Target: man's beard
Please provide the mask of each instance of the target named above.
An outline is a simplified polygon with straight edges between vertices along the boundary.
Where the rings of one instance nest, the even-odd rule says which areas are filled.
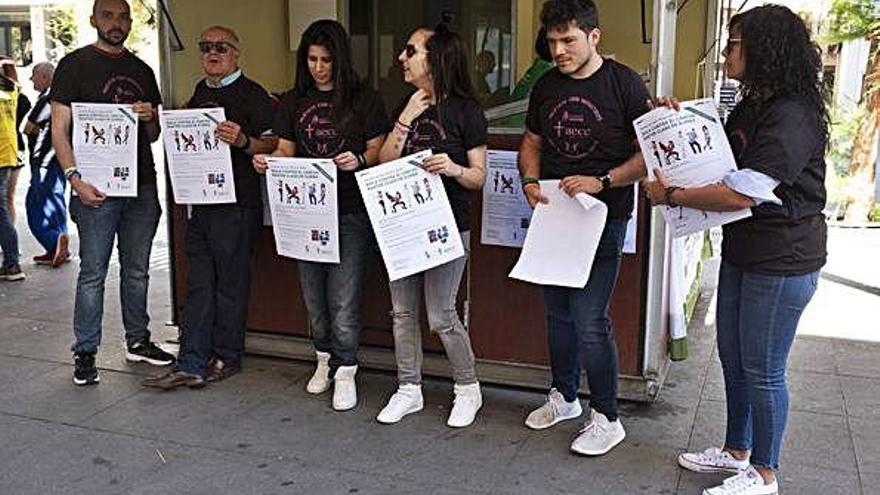
[[[127,38],[128,34],[123,32],[122,30],[115,29],[106,33],[98,29],[98,36],[101,40],[109,45],[114,47],[123,45]],[[116,32],[123,34],[119,41],[116,41],[109,35]]]

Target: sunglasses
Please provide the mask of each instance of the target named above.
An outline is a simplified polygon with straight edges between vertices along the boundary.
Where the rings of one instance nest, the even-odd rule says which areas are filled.
[[[742,38],[729,38],[726,45],[723,50],[725,52],[729,52],[733,46],[738,45],[742,43]]]
[[[204,41],[200,41],[198,44],[199,49],[203,54],[207,54],[213,51],[219,54],[225,54],[236,47],[230,43],[223,41],[216,42]]]
[[[406,44],[402,50],[405,54],[406,58],[409,59],[416,55],[419,52],[415,45],[411,44]]]

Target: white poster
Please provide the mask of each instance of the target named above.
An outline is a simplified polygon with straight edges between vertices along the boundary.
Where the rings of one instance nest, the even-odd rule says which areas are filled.
[[[451,207],[440,176],[426,172],[422,168],[422,161],[432,154],[429,149],[421,152],[357,172],[355,175],[391,281],[397,280],[449,262],[464,255],[465,251],[456,225]]]
[[[109,197],[136,197],[138,189],[137,178],[138,154],[138,116],[129,105],[80,103],[71,103],[73,124],[72,138],[74,154],[78,170],[85,181],[90,183]]]
[[[335,263],[340,262],[339,253],[337,183],[336,164],[331,160],[269,157],[266,178],[268,197],[276,246],[279,255],[307,261]]]
[[[635,254],[637,251],[637,235],[639,206],[639,192],[638,183],[632,186],[634,191],[633,196],[634,200],[633,205],[632,215],[627,223],[626,230],[622,252],[624,254]]]
[[[572,198],[559,188],[559,180],[545,180],[540,183],[543,194],[548,198],[549,203],[539,203],[535,208],[530,227],[519,259],[509,275],[512,278],[543,285],[551,285],[575,288],[583,288],[587,284],[595,255],[607,219],[607,205],[589,195],[581,193]]]
[[[655,168],[660,168],[671,185],[682,187],[697,187],[721,181],[725,175],[737,169],[735,161],[714,102],[710,99],[700,99],[681,103],[681,110],[677,112],[665,107],[660,107],[645,114],[634,121],[635,130],[646,162],[649,178],[653,180]],[[679,237],[751,216],[750,208],[732,212],[714,212],[682,207],[661,206],[664,217],[671,229],[674,237]]]
[[[481,239],[482,244],[512,247],[522,247],[532,214],[532,210],[527,201],[520,185],[520,177],[517,165],[518,152],[510,151],[489,150],[487,154],[487,178],[483,190],[482,204]]]
[[[169,167],[174,199],[177,204],[209,204],[236,203],[236,197],[230,148],[216,136],[215,131],[218,124],[226,120],[224,108],[203,108],[205,109],[160,110],[160,121],[163,132],[163,140]]]

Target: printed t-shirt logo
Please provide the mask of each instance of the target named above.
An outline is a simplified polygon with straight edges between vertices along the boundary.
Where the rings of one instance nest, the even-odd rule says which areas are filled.
[[[544,132],[544,137],[555,150],[562,155],[570,158],[579,159],[587,157],[595,150],[599,143],[593,133],[594,125],[602,122],[603,118],[597,107],[588,99],[582,96],[567,96],[550,107],[546,120],[549,125],[548,129]]]
[[[422,116],[413,121],[410,132],[404,147],[404,155],[408,155],[414,153],[437,146],[446,141],[447,136],[441,123],[430,116]]]
[[[297,121],[299,129],[301,144],[310,155],[319,158],[328,158],[336,156],[344,150],[347,142],[346,138],[339,133],[332,120],[332,106],[330,102],[323,101],[309,104],[301,113]]]
[[[145,93],[141,85],[133,79],[127,76],[121,75],[113,77],[105,83],[102,89],[102,93],[106,96],[111,103],[120,104],[126,104],[133,103],[143,98]]]

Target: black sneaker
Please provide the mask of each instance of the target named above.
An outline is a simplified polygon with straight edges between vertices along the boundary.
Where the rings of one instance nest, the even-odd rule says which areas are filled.
[[[175,356],[163,350],[149,340],[145,339],[133,344],[128,345],[125,357],[127,361],[136,362],[145,362],[152,365],[161,366],[171,365],[175,360]]]
[[[75,369],[73,379],[74,384],[79,386],[92,385],[99,383],[100,379],[95,363],[95,353],[75,353],[74,357],[75,365]]]
[[[12,266],[7,268],[0,268],[0,280],[9,281],[18,281],[26,279],[25,275],[18,264]]]

